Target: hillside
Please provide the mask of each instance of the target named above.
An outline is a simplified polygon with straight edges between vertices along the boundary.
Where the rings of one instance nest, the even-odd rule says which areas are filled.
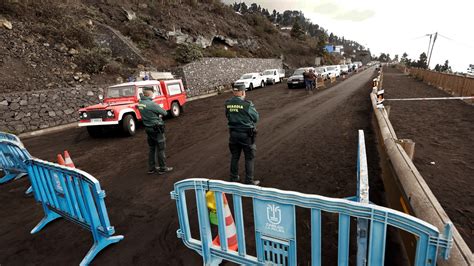
[[[80,84],[102,84],[119,81],[143,69],[169,70],[200,56],[219,57],[241,57],[284,58],[284,62],[291,67],[314,64],[318,42],[323,36],[310,36],[294,39],[288,31],[282,31],[263,15],[256,12],[243,14],[236,12],[229,6],[213,0],[136,1],[111,1],[89,0],[71,1],[65,4],[60,1],[8,1],[0,1],[0,17],[12,23],[12,29],[0,28],[0,92],[7,92],[25,90],[39,90],[51,88],[74,86]]]

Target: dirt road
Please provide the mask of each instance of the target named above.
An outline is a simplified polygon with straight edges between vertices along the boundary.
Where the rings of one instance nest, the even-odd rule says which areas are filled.
[[[125,235],[125,240],[99,254],[93,262],[97,265],[199,265],[203,262],[199,255],[187,249],[176,236],[178,225],[175,203],[169,196],[175,182],[187,178],[199,177],[228,180],[229,153],[227,144],[228,138],[223,103],[230,93],[189,103],[182,117],[167,120],[168,165],[175,167],[175,171],[165,176],[147,176],[147,147],[144,130],[140,129],[135,137],[127,138],[116,136],[100,139],[91,139],[84,129],[75,129],[25,140],[25,145],[33,156],[53,161],[57,153],[68,149],[77,167],[90,173],[99,179],[107,194],[106,202],[111,222],[117,233]],[[369,93],[373,70],[367,70],[329,88],[311,95],[300,89],[288,90],[285,83],[248,92],[248,99],[253,100],[262,117],[258,126],[256,176],[264,186],[334,197],[346,197],[355,195],[356,179],[357,129],[365,130],[368,152],[369,174],[373,202],[380,203],[383,196],[374,136],[371,129]],[[22,194],[28,183],[26,179],[0,186],[0,200],[3,206],[0,210],[0,265],[51,264],[65,265],[78,264],[91,245],[90,233],[66,221],[59,220],[48,226],[36,236],[28,233],[42,217],[42,208],[31,198],[25,198]],[[306,265],[310,258],[308,221],[305,226],[298,227],[298,262]],[[337,242],[323,239],[325,262],[335,262]],[[326,236],[337,236],[337,219],[328,217],[329,224],[324,228]],[[303,220],[309,215],[302,213]],[[250,213],[247,220],[253,219]]]

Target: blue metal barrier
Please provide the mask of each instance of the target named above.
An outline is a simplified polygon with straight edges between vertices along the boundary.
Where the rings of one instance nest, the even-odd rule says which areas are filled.
[[[391,226],[418,236],[415,265],[436,265],[438,251],[444,259],[448,259],[452,243],[451,224],[446,225],[444,234],[440,233],[436,227],[419,219],[395,210],[368,203],[368,190],[367,167],[365,153],[365,146],[362,133],[359,137],[358,176],[359,182],[356,200],[340,199],[302,193],[222,181],[196,178],[183,180],[175,184],[171,197],[176,200],[180,228],[176,231],[178,236],[188,248],[192,249],[203,257],[204,265],[216,265],[223,259],[239,264],[262,265],[297,265],[296,224],[295,207],[310,209],[311,215],[311,257],[312,265],[321,265],[321,240],[322,212],[336,213],[339,217],[338,244],[338,265],[349,265],[350,217],[358,218],[357,239],[358,244],[357,257],[357,265],[384,265],[387,226]],[[220,247],[213,244],[206,200],[206,190],[215,192],[219,228],[224,228],[224,206],[222,194],[231,195],[233,200],[233,213],[237,231],[238,251],[229,250],[225,244],[227,238],[225,230],[219,230]],[[256,246],[256,256],[247,253],[246,248],[242,202],[243,196],[252,199]],[[185,193],[190,190],[195,192],[199,227],[199,239],[192,238]]]
[[[94,239],[94,244],[82,261],[79,265],[88,265],[101,250],[111,244],[118,242],[124,238],[122,235],[114,236],[115,230],[110,224],[104,200],[105,196],[105,191],[101,189],[100,185],[97,179],[85,172],[78,169],[68,168],[57,164],[44,161],[37,159],[29,159],[27,163],[28,174],[32,184],[35,198],[37,201],[41,202],[45,213],[45,216],[31,232],[33,234],[39,232],[45,225],[54,220],[61,217],[65,218],[91,231]]]
[[[23,145],[19,138],[16,135],[0,131],[0,140],[7,140],[14,141],[20,143],[23,148]]]
[[[0,178],[0,184],[5,183],[13,179],[17,179],[22,177],[27,174],[27,169],[25,161],[31,158],[31,156],[21,143],[22,142],[12,141],[13,140],[0,139],[0,168],[4,172],[4,176]]]

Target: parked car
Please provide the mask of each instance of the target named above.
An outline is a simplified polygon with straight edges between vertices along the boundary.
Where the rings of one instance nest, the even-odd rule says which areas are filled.
[[[300,87],[305,87],[304,81],[303,74],[305,71],[314,70],[314,68],[312,67],[303,67],[305,68],[300,68],[296,69],[292,76],[289,77],[287,83],[289,89]]]
[[[259,73],[247,73],[243,75],[238,80],[234,82],[234,86],[240,85],[244,85],[246,89],[251,90],[258,87],[264,87],[265,85],[265,80],[263,76]]]
[[[327,66],[327,71],[329,72],[329,76],[332,77],[338,77],[340,76],[340,72],[336,66]]]
[[[328,70],[327,71],[327,67],[317,67],[315,70],[317,75],[320,77],[322,77],[324,80],[329,79],[329,74],[330,74]]]
[[[348,74],[349,72],[349,66],[347,64],[343,64],[342,66],[341,64],[341,70],[342,74]]]
[[[262,74],[266,84],[271,84],[280,83],[284,77],[285,75],[285,73],[283,69],[266,69]]]
[[[111,127],[120,127],[127,135],[131,136],[135,134],[137,122],[141,121],[141,116],[138,110],[137,106],[144,87],[152,86],[155,90],[153,101],[157,103],[173,117],[179,116],[186,101],[186,93],[183,85],[181,79],[173,79],[171,80],[153,80],[139,81],[119,84],[107,88],[102,97],[102,102],[98,104],[82,108],[79,111],[80,118],[79,127],[86,127],[90,136],[95,137],[100,136],[105,129]]]
[[[359,68],[363,66],[363,63],[360,61],[356,61],[353,63],[357,65],[357,68]]]

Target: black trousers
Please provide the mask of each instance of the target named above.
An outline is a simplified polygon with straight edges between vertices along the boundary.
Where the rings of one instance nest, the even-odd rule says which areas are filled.
[[[149,147],[149,161],[148,165],[150,170],[154,170],[156,167],[156,161],[158,161],[159,169],[164,169],[166,166],[166,157],[165,153],[166,143],[165,134],[160,131],[157,131],[152,128],[146,128],[145,130],[147,134],[147,140]]]
[[[245,181],[252,181],[254,177],[254,168],[256,152],[256,147],[253,136],[252,138],[248,132],[242,132],[231,130],[230,129],[229,147],[231,154],[230,174],[231,180],[236,180],[240,178],[238,174],[239,170],[239,161],[242,150],[245,158]]]

